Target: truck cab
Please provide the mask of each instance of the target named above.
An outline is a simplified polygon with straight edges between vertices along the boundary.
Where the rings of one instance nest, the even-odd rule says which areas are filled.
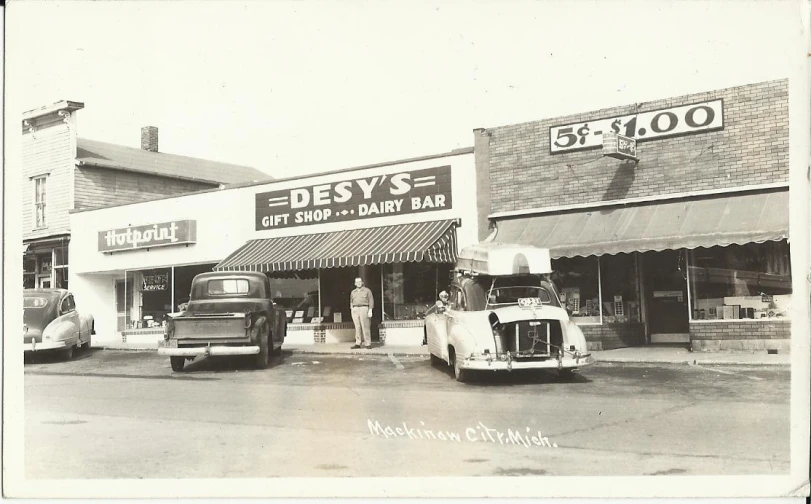
[[[210,272],[197,275],[192,282],[189,302],[184,311],[169,320],[158,353],[169,356],[173,371],[182,371],[186,361],[201,356],[255,355],[255,364],[258,369],[268,368],[270,356],[280,354],[286,331],[286,321],[283,308],[272,302],[269,278],[261,272]]]

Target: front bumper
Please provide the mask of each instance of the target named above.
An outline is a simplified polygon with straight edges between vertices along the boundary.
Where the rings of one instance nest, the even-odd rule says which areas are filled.
[[[514,359],[510,358],[498,359],[491,355],[484,354],[466,358],[460,364],[461,368],[467,370],[490,370],[494,371],[503,370],[508,371],[520,369],[558,369],[563,370],[576,369],[594,364],[594,358],[589,354],[583,354],[579,356],[568,356],[561,359],[552,357],[543,360],[539,359]]]
[[[62,349],[66,348],[68,341],[55,341],[33,342],[29,343],[24,343],[24,352],[32,352],[52,350],[58,349]]]
[[[191,357],[202,356],[225,356],[248,355],[254,355],[260,352],[259,346],[252,345],[250,346],[234,346],[216,345],[214,346],[174,347],[159,346],[157,354],[161,355]],[[161,345],[165,344],[161,341]]]

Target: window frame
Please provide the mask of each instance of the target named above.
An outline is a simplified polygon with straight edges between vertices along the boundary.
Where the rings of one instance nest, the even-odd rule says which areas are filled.
[[[48,229],[47,216],[46,212],[47,208],[47,181],[49,174],[36,175],[38,176],[31,177],[33,184],[33,229],[35,230]],[[39,200],[40,194],[40,186],[42,189],[42,201]],[[41,225],[39,220],[41,210]]]

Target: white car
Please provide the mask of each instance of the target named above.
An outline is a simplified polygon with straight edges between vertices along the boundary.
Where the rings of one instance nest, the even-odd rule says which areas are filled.
[[[594,362],[587,348],[585,337],[562,306],[553,283],[546,276],[552,272],[548,249],[485,242],[460,250],[455,270],[456,274],[449,291],[449,303],[437,302],[437,310],[425,318],[425,332],[432,363],[444,362],[452,366],[457,381],[465,381],[472,370],[509,371],[516,369],[556,369],[562,374],[571,373]]]

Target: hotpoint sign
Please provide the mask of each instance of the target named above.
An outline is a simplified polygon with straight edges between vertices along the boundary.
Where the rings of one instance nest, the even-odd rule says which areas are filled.
[[[394,174],[373,176],[261,193],[256,194],[256,230],[283,228],[370,218],[450,209],[452,205],[451,190],[451,166],[399,172]]]
[[[105,253],[110,253],[122,251],[176,245],[182,245],[196,242],[196,220],[182,220],[160,223],[105,230],[98,233],[98,251]]]

